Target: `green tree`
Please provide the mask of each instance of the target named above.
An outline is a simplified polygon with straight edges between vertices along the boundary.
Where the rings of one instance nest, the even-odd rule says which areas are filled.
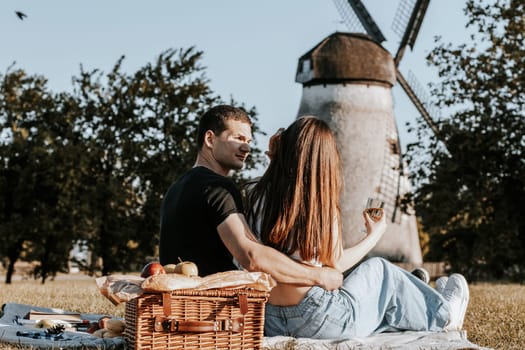
[[[63,215],[70,212],[72,188],[70,178],[71,170],[75,165],[70,146],[72,126],[67,108],[69,99],[67,95],[56,96],[47,89],[47,80],[40,76],[29,76],[22,70],[18,69],[7,73],[2,79],[0,90],[0,165],[0,207],[2,218],[0,222],[0,252],[7,265],[6,283],[10,283],[14,270],[14,264],[19,259],[37,262],[35,272],[44,282],[47,277],[67,269],[67,256],[75,236],[70,215]]]
[[[38,128],[45,131],[42,133],[45,154],[41,155],[36,154],[39,158],[30,161],[35,172],[34,176],[35,186],[38,190],[35,195],[43,201],[39,205],[39,211],[41,218],[33,229],[39,233],[33,236],[27,245],[25,260],[38,262],[33,271],[33,275],[44,283],[47,278],[56,276],[57,272],[68,272],[69,255],[75,241],[82,238],[78,225],[89,213],[79,209],[83,207],[78,194],[82,189],[81,174],[78,169],[80,158],[85,152],[85,146],[82,140],[82,136],[75,128],[75,124],[79,111],[77,101],[69,94],[63,93],[54,96],[54,107],[49,106],[39,117]]]
[[[525,277],[525,261],[522,256],[525,249],[525,218],[521,207],[525,201],[525,99],[524,88],[525,66],[525,2],[517,0],[504,0],[482,1],[468,0],[465,10],[468,19],[468,27],[474,29],[469,43],[455,47],[437,40],[438,44],[428,57],[430,63],[437,67],[441,81],[431,86],[439,107],[450,114],[441,120],[439,139],[444,140],[445,148],[435,136],[428,143],[410,145],[409,154],[418,188],[415,195],[416,210],[421,217],[424,228],[430,235],[430,251],[426,259],[445,259],[454,270],[462,272],[472,278],[509,278],[523,281]],[[428,129],[420,122],[419,133],[428,135]]]

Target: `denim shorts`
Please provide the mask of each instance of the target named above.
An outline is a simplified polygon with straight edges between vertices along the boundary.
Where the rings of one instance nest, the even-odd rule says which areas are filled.
[[[355,315],[351,296],[342,289],[332,291],[328,291],[314,285],[307,293],[303,299],[299,304],[292,306],[275,306],[268,303],[266,306],[265,323],[265,335],[270,336],[284,335],[295,337],[302,337],[322,339],[330,339],[349,338],[355,336],[353,324],[355,319]]]

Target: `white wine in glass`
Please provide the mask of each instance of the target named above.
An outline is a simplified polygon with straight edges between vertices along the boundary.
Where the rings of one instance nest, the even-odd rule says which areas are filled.
[[[384,202],[378,199],[374,198],[368,198],[365,211],[367,212],[371,219],[375,222],[379,221],[382,217],[383,216],[383,212]]]

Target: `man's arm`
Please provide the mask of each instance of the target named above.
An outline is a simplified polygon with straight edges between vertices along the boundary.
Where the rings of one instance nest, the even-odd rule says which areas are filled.
[[[229,215],[217,228],[220,237],[227,248],[242,266],[249,271],[260,271],[270,274],[277,282],[282,283],[309,286],[317,285],[328,290],[333,290],[339,288],[342,284],[342,276],[341,272],[335,269],[327,267],[322,268],[309,266],[296,262],[280,252],[272,248],[259,243],[249,228],[243,215],[237,213]]]

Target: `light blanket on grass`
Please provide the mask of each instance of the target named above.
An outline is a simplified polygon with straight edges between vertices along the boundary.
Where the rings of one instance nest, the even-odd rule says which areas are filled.
[[[412,332],[385,333],[363,338],[357,338],[338,340],[321,340],[302,338],[296,338],[280,336],[276,337],[263,337],[263,350],[286,350],[293,349],[308,350],[312,349],[329,350],[443,350],[490,350],[469,342],[464,331],[444,332]],[[24,316],[31,310],[51,312],[59,310],[29,305],[12,303],[6,303],[3,307],[0,319],[0,342],[15,344],[19,347],[23,347],[43,349],[128,349],[124,337],[108,338],[102,339],[83,332],[64,332],[63,340],[39,339],[15,335],[22,330],[28,331],[36,329],[16,324],[16,320]],[[80,314],[83,319],[96,321],[103,315],[95,314]]]
[[[294,338],[281,336],[275,337],[265,337],[263,343],[264,350],[286,350],[290,349],[307,350],[315,349],[318,350],[475,350],[490,350],[472,343],[467,339],[465,331],[440,332],[424,332],[404,331],[406,332],[384,333],[362,338],[357,338],[337,340],[321,340],[305,338]]]

